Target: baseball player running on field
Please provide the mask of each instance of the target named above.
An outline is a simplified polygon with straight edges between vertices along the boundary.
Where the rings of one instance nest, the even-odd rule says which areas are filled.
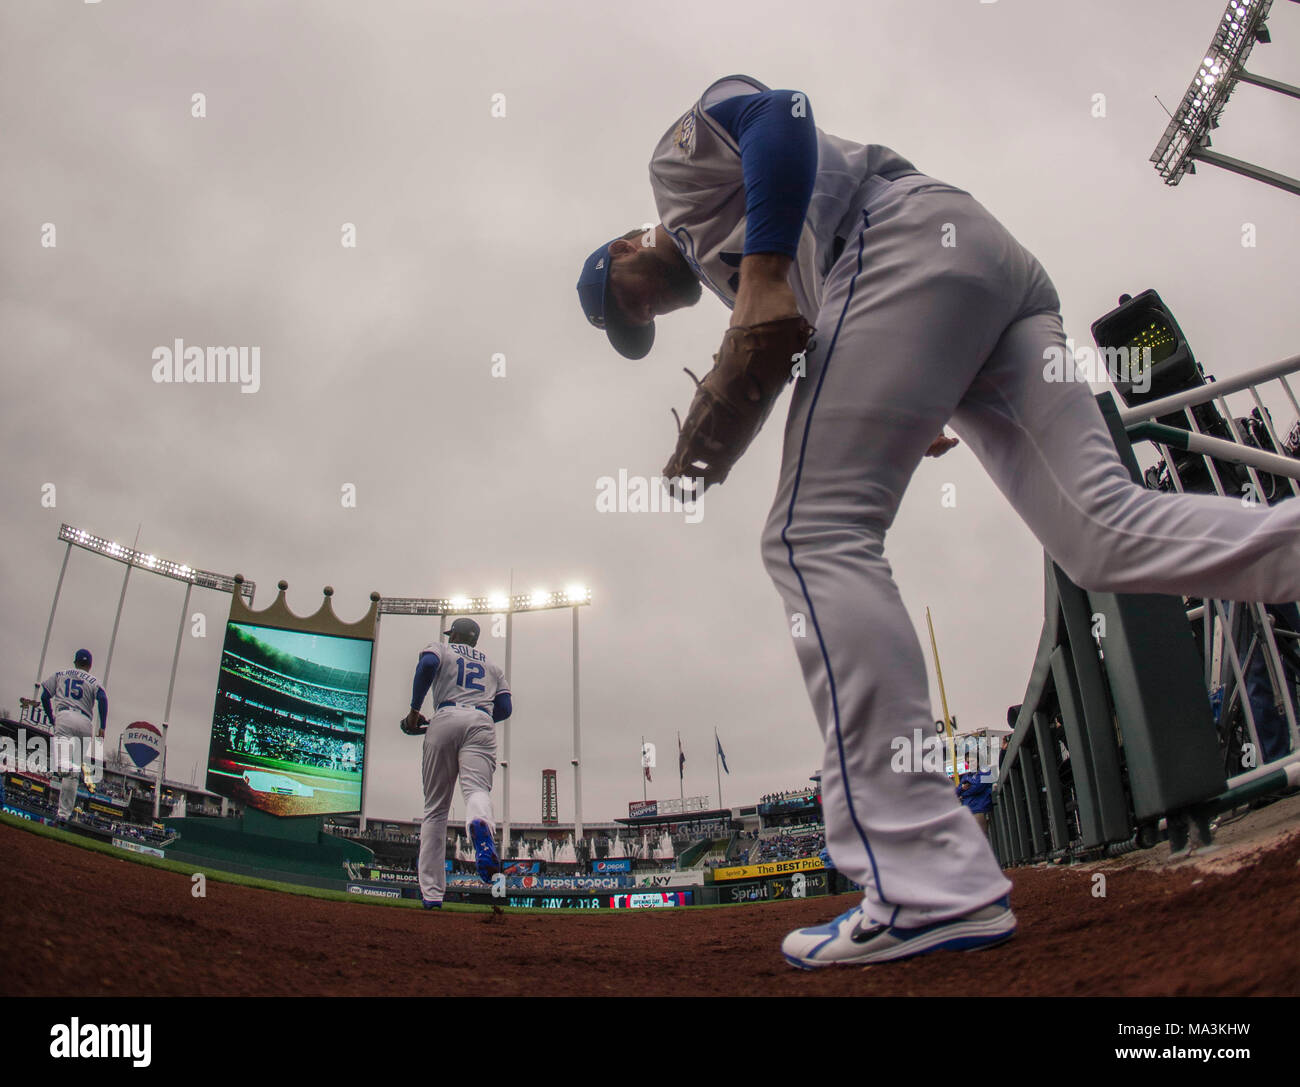
[[[65,823],[73,814],[78,783],[84,775],[90,788],[98,775],[94,767],[100,762],[96,744],[103,739],[107,721],[107,696],[98,679],[89,672],[93,657],[87,649],[80,649],[75,652],[72,668],[60,670],[43,681],[40,700],[48,719],[55,725],[50,756],[51,775],[58,780],[58,821]],[[94,713],[97,706],[99,714],[99,730],[94,729]]]
[[[501,867],[494,842],[491,791],[496,762],[496,724],[512,714],[511,695],[501,669],[476,647],[481,629],[473,619],[456,619],[447,632],[448,642],[433,642],[422,650],[414,677],[410,714],[402,722],[403,731],[413,734],[423,733],[422,772],[424,803],[418,860],[418,880],[425,909],[441,908],[447,880],[445,866],[447,820],[454,788],[459,776],[466,803],[467,831],[474,845],[478,876],[487,883]],[[434,711],[430,721],[421,716],[420,707],[432,688]]]
[[[623,356],[641,359],[653,345],[655,317],[695,302],[702,282],[733,312],[716,364],[699,386],[664,476],[721,483],[793,375],[780,480],[762,540],[763,557],[788,613],[804,616],[809,634],[794,643],[824,742],[823,785],[828,847],[835,866],[865,889],[861,904],[825,925],[792,931],[782,945],[786,960],[800,967],[884,962],[934,950],[983,948],[1010,938],[1016,929],[1005,879],[984,835],[942,774],[891,771],[891,739],[933,726],[922,651],[884,554],[884,539],[918,462],[955,444],[941,433],[946,423],[970,446],[1008,501],[1069,577],[1086,589],[1272,602],[1300,599],[1300,500],[1252,508],[1230,498],[1156,493],[1134,484],[1123,468],[1088,384],[1045,379],[1046,352],[1066,349],[1057,293],[1042,266],[969,193],[925,175],[889,147],[852,143],[816,129],[808,96],[735,75],[718,81],[666,132],[654,150],[649,173],[661,223],[602,245],[587,259],[577,288],[585,314]]]

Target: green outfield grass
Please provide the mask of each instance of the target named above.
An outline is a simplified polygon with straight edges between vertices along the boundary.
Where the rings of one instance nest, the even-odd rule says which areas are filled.
[[[407,899],[381,899],[251,877],[202,866],[193,865],[126,851],[81,835],[0,812],[0,823],[92,851],[103,853],[127,862],[140,864],[188,876],[200,873],[214,881],[328,900],[403,908],[423,908],[418,901]],[[444,908],[454,911],[477,912],[491,912],[491,907],[447,902]],[[567,912],[587,912],[580,909]]]
[[[234,762],[243,762],[261,767],[300,774],[304,776],[325,778],[356,783],[359,791],[361,775],[359,771],[349,771],[337,770],[265,756],[249,754],[242,752],[231,752],[221,757]]]
[[[0,824],[63,842],[81,848],[106,854],[124,862],[140,864],[192,877],[197,872],[214,881],[291,894],[363,905],[422,910],[421,902],[411,899],[382,899],[262,879],[135,853],[71,832],[0,812]],[[446,902],[442,908],[450,912],[489,913],[498,908],[520,913],[594,915],[620,915],[637,913],[642,911],[581,908],[506,907]],[[769,902],[728,904],[703,904],[673,908],[690,910],[773,904]],[[530,897],[561,897],[574,891],[533,892]],[[651,888],[638,888],[613,893],[635,893],[655,890]]]

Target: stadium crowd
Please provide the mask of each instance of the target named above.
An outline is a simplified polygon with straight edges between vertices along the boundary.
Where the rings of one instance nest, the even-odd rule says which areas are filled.
[[[229,751],[282,759],[300,764],[359,773],[358,757],[360,742],[301,727],[272,723],[263,718],[244,723],[234,713],[226,711],[219,718],[217,723],[227,731]]]
[[[801,789],[765,794],[759,800],[759,804],[781,804],[793,801],[812,800],[816,795],[816,790],[811,787],[805,787]]]
[[[271,691],[287,694],[309,703],[362,716],[366,713],[367,696],[365,692],[350,691],[302,682],[227,652],[223,661],[223,670],[242,677]]]
[[[350,838],[379,841],[401,844],[418,844],[419,840],[418,832],[409,833],[377,827],[369,826],[364,830],[354,827],[336,824],[327,824],[326,829],[331,833]]]
[[[824,827],[818,824],[806,824],[801,826],[784,828],[777,833],[759,838],[757,853],[751,853],[751,863],[766,863],[815,856],[825,847],[825,836]]]

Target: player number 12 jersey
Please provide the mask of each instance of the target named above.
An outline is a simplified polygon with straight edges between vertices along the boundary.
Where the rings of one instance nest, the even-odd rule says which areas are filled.
[[[422,653],[433,653],[439,660],[431,691],[434,711],[450,702],[460,707],[478,709],[491,716],[496,695],[509,690],[502,671],[480,650],[467,644],[437,642],[426,646]]]

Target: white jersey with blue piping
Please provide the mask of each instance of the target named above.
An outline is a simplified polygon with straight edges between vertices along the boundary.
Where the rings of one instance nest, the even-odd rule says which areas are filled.
[[[56,672],[44,681],[43,686],[49,696],[55,716],[68,710],[75,710],[92,720],[100,684],[97,678],[87,671],[73,667]]]
[[[712,290],[729,309],[734,305],[746,228],[746,190],[739,146],[732,134],[706,111],[733,97],[767,92],[769,88],[754,78],[736,74],[714,82],[701,97],[660,139],[649,165],[650,178],[659,218],[704,286]],[[822,284],[839,251],[835,241],[856,228],[868,178],[879,175],[888,178],[919,172],[914,165],[887,147],[845,140],[816,129],[818,157],[816,179],[789,281],[803,316],[814,323],[821,306]],[[791,109],[807,108],[807,103],[792,101]]]
[[[453,707],[477,709],[491,716],[495,699],[499,693],[510,693],[502,671],[482,650],[464,643],[432,642],[422,650],[420,654],[430,653],[437,657],[438,663],[431,690],[434,712]]]

